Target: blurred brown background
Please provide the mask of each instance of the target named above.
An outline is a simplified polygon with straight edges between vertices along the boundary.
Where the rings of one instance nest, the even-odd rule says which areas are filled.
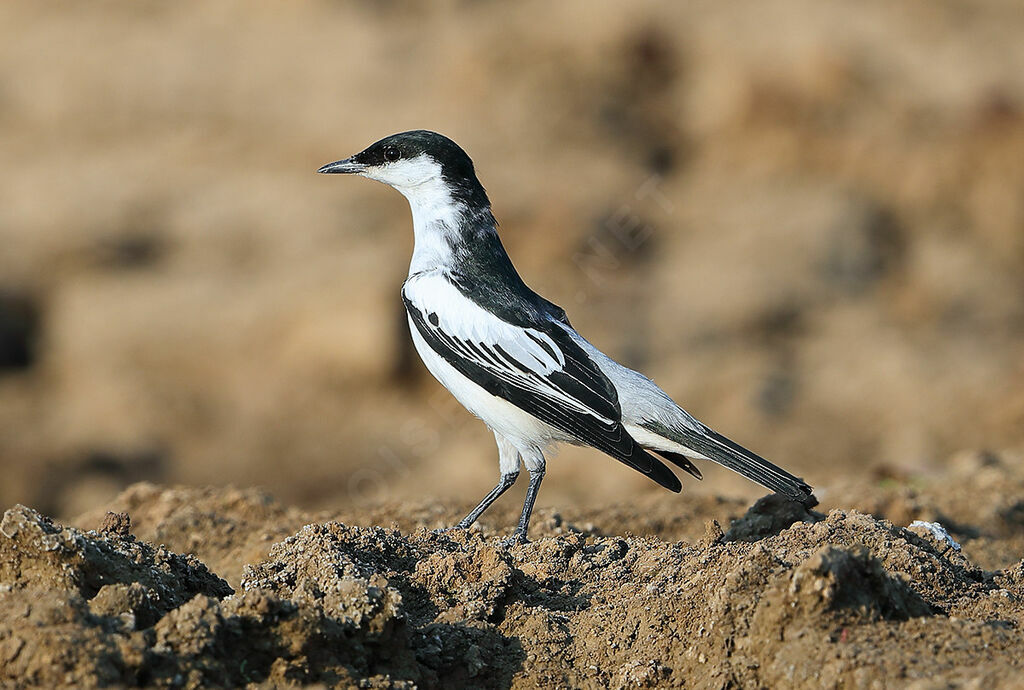
[[[257,485],[305,507],[336,507],[383,500],[476,502],[498,476],[492,436],[449,399],[411,354],[399,294],[413,242],[408,207],[398,193],[368,181],[314,175],[315,169],[396,131],[424,127],[445,133],[467,148],[491,197],[506,245],[529,285],[567,309],[578,329],[609,354],[648,373],[699,418],[827,490],[837,476],[931,474],[956,450],[1024,443],[1024,17],[1018,0],[830,3],[789,0],[769,3],[451,2],[426,6],[410,2],[2,3],[0,23],[0,505],[22,502],[64,516],[94,508],[130,482]],[[541,506],[617,503],[659,488],[595,451],[566,449],[552,461]],[[754,497],[762,491],[721,471],[708,471],[708,481],[685,489]]]

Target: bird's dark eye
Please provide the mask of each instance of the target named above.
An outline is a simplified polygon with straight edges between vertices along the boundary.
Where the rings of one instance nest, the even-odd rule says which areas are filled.
[[[386,146],[383,151],[383,156],[386,161],[391,162],[398,160],[401,156],[400,152],[397,147],[393,146]]]

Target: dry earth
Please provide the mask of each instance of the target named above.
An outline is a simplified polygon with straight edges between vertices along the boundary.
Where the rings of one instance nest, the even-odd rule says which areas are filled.
[[[230,489],[163,489],[147,483],[128,488],[110,507],[74,521],[92,530],[60,525],[22,505],[5,512],[0,528],[0,682],[11,687],[122,685],[180,686],[309,684],[374,687],[661,687],[929,688],[1018,686],[1024,668],[1024,474],[1021,456],[979,453],[958,457],[948,475],[914,488],[892,481],[846,488],[852,505],[869,506],[877,515],[835,507],[819,514],[769,496],[740,516],[737,502],[697,498],[681,517],[667,504],[601,509],[572,522],[550,513],[538,517],[533,543],[510,549],[490,529],[507,515],[490,516],[483,531],[436,531],[453,519],[453,512],[385,506],[358,516],[313,516],[283,507],[261,492]],[[908,520],[941,521],[962,547],[923,526],[906,527]],[[386,514],[395,519],[392,527],[369,526]]]

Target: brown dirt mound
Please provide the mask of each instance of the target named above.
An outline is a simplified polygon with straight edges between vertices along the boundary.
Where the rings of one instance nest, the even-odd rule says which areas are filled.
[[[105,533],[62,527],[20,505],[6,512],[0,533],[0,683],[13,686],[136,684],[163,686],[239,685],[259,682],[377,687],[650,687],[684,684],[697,687],[834,687],[926,683],[1010,686],[1019,678],[1024,657],[1024,573],[1021,562],[990,573],[969,560],[972,540],[995,541],[1007,525],[967,538],[962,552],[925,529],[908,529],[854,510],[804,514],[774,499],[760,501],[726,531],[707,520],[700,540],[671,543],[647,536],[604,536],[593,524],[580,528],[552,514],[539,516],[536,542],[511,550],[488,531],[430,531],[423,526],[447,521],[437,509],[406,509],[406,531],[320,520],[301,526],[310,516],[282,507],[260,492],[230,489],[168,490],[142,484],[126,491],[111,508],[131,515],[132,530],[148,538],[202,546],[210,561],[237,571],[236,593],[194,557],[177,555],[124,533],[129,522],[120,514]],[[969,475],[984,483],[984,473],[969,465]],[[626,524],[624,513],[611,510],[610,519]],[[924,490],[918,502],[934,502]]]

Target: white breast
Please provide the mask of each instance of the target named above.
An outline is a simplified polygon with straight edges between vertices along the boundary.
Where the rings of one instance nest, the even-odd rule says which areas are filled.
[[[420,335],[415,325],[410,319],[409,324],[415,348],[429,371],[469,411],[484,422],[489,428],[505,437],[524,453],[532,449],[541,450],[554,441],[569,441],[569,436],[541,421],[505,400],[491,394],[459,372],[429,347]]]

